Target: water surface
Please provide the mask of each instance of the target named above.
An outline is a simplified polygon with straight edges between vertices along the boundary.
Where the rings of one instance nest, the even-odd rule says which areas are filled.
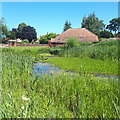
[[[67,73],[70,73],[75,75],[77,73],[75,72],[61,70],[59,67],[56,67],[49,63],[41,62],[36,62],[33,67],[33,74],[40,77],[40,76],[45,75],[53,75],[61,73],[65,73],[63,72]],[[101,78],[107,78],[118,79],[118,77],[116,76],[110,75],[106,75],[98,74],[93,76]]]

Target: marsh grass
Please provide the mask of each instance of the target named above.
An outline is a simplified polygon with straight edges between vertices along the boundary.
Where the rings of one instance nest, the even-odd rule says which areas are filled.
[[[98,79],[98,78],[88,74],[86,72],[74,77],[72,77],[68,74],[63,73],[61,76],[55,74],[55,77],[47,76],[40,78],[36,76],[32,76],[32,72],[33,62],[37,60],[42,58],[39,56],[27,54],[18,54],[13,52],[9,52],[3,51],[2,56],[2,72],[1,87],[2,85],[1,92],[1,105],[0,103],[1,118],[100,118],[98,119],[105,118],[119,118],[120,114],[119,115],[118,92],[118,83],[117,85],[118,80],[110,79]]]
[[[94,59],[101,60],[109,60],[118,62],[118,49],[119,45],[118,47],[120,41],[116,40],[112,40],[114,41],[109,41],[97,43],[93,44],[89,43],[90,44],[86,43],[87,44],[83,43],[78,47],[68,48],[64,47],[60,53],[59,52],[58,56],[63,57],[78,57],[82,58],[87,57]]]
[[[92,59],[88,57],[84,58],[74,57],[53,57],[55,58],[51,58],[44,61],[49,62],[56,66],[60,67],[60,68],[65,70],[70,71],[76,72],[80,74],[84,73],[91,74],[97,74],[95,75],[99,74],[114,75],[118,76],[118,63],[110,61],[110,60],[105,61],[101,60]]]

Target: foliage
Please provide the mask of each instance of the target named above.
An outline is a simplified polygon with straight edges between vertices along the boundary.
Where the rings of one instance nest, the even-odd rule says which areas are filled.
[[[40,40],[39,38],[40,42],[40,43],[45,44],[47,44],[50,39],[51,41],[51,38],[54,38],[60,34],[52,33],[51,33],[44,35],[40,36]]]
[[[103,20],[99,20],[98,16],[97,18],[95,14],[96,13],[93,13],[91,14],[87,17],[83,17],[82,24],[81,22],[82,28],[86,28],[95,34],[99,36],[100,35],[100,31],[103,30],[103,29],[105,26],[103,22]]]
[[[110,29],[108,30],[115,32],[116,35],[117,31],[119,32],[120,28],[120,17],[118,18],[114,18],[108,22],[111,24],[107,25],[106,29]]]
[[[119,37],[120,37],[120,32],[118,32],[116,36]]]
[[[12,28],[12,31],[8,31],[7,35],[6,36],[7,38],[14,39],[20,38],[21,39],[28,39],[30,43],[31,42],[32,42],[33,39],[35,41],[37,39],[37,35],[36,31],[33,27],[29,26],[28,27],[25,23],[21,23],[19,24],[17,30],[16,28]]]
[[[61,51],[60,52],[58,55],[62,57],[82,57],[80,58],[85,57],[89,57],[94,59],[107,60],[118,61],[118,40],[114,40],[112,41],[108,41],[97,43],[90,45],[81,45],[81,47],[67,48],[65,48]]]
[[[64,25],[64,27],[63,32],[64,32],[69,29],[71,28],[71,24],[70,21],[66,21]]]
[[[0,42],[1,42],[5,39],[7,34],[8,34],[8,29],[6,25],[5,26],[5,22],[4,18],[1,18],[0,21]]]
[[[21,31],[17,34],[17,38],[26,39],[28,39],[30,43],[31,42],[32,42],[33,39],[35,41],[37,39],[37,35],[36,31],[33,27],[29,26],[24,26]]]
[[[23,28],[23,27],[28,26],[24,23],[20,23],[18,26],[18,28],[16,30],[16,38],[21,38],[21,32]]]
[[[59,74],[52,76],[45,76],[38,78],[37,76],[33,77],[32,71],[33,63],[38,55],[31,55],[27,53],[25,54],[21,54],[8,51],[3,51],[2,58],[3,58],[2,62],[2,66],[1,93],[1,102],[0,106],[1,110],[1,118],[96,118],[100,119],[107,118],[120,118],[119,110],[118,79],[114,80],[109,78],[98,78],[88,74],[85,72],[87,74],[76,75],[72,76],[71,74]],[[61,59],[55,63],[60,62],[67,64],[67,61],[71,61],[70,58],[66,58],[65,60]],[[69,63],[68,67],[73,64]],[[39,55],[39,61],[41,58]],[[6,47],[2,49],[7,49]],[[35,47],[31,49],[36,49]],[[77,60],[77,62],[81,60]]]
[[[18,33],[22,31],[21,30],[24,28],[22,27],[28,26],[24,23],[21,23],[19,24],[17,29]]]
[[[24,40],[19,44],[29,44],[29,41],[28,40]]]
[[[8,31],[8,35],[7,33],[6,37],[12,39],[16,39],[17,29],[13,28],[12,27],[12,31]]]
[[[73,37],[69,37],[67,41],[65,46],[68,47],[77,47],[81,44],[80,43],[77,38]]]
[[[110,32],[106,30],[104,30],[100,32],[100,37],[103,38],[108,38],[113,37],[113,34]]]

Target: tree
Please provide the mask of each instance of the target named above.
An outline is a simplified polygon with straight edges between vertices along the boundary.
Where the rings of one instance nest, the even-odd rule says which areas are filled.
[[[24,23],[20,23],[18,26],[17,30],[18,30],[19,33],[21,31],[23,27],[28,26]]]
[[[40,43],[45,44],[49,43],[48,42],[47,35],[44,35],[40,36],[40,40],[39,38],[40,42]]]
[[[51,41],[51,38],[54,38],[59,35],[55,33],[48,33],[45,35],[40,36],[40,43],[47,44],[50,39]]]
[[[23,27],[28,26],[24,23],[20,23],[18,26],[18,28],[16,30],[16,38],[21,38],[21,32],[23,28]]]
[[[8,35],[7,33],[6,37],[12,39],[16,39],[17,29],[13,28],[12,27],[12,31],[8,31]]]
[[[37,35],[36,31],[33,27],[29,26],[24,26],[19,33],[17,37],[18,37],[22,39],[28,39],[30,43],[31,42],[32,42],[33,39],[35,41],[37,39]]]
[[[89,30],[95,34],[99,36],[100,35],[100,31],[102,31],[105,26],[105,23],[104,25],[103,20],[99,20],[99,19],[100,18],[96,17],[95,13],[90,14],[88,17],[83,17],[81,25],[82,25],[82,28],[85,28]]]
[[[107,25],[106,29],[110,30],[111,33],[112,31],[115,32],[116,35],[119,31],[120,33],[120,17],[118,18],[114,18],[108,22],[111,24]]]
[[[100,32],[100,38],[108,38],[113,37],[113,34],[110,32],[106,30],[104,30]]]
[[[64,32],[70,28],[71,28],[71,24],[70,21],[66,21],[64,25],[64,27],[63,32]]]
[[[5,26],[5,22],[4,18],[1,18],[0,21],[0,41],[4,40],[5,39],[7,34],[8,34],[8,29],[6,25]]]

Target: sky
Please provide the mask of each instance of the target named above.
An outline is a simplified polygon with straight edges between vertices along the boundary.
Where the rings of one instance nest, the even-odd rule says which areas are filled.
[[[3,2],[119,2],[119,0],[0,0]]]
[[[4,17],[6,25],[7,25],[10,30],[13,28],[17,28],[19,24],[23,22],[35,28],[37,33],[37,37],[41,37],[39,36],[48,33],[46,32],[51,33],[51,32],[59,34],[63,32],[63,29],[65,21],[68,20],[71,22],[72,26],[72,28],[80,28],[81,26],[82,19],[85,15],[86,17],[90,14],[94,12],[95,12],[96,16],[97,17],[101,20],[103,20],[105,24],[109,24],[109,21],[113,18],[119,17],[118,16],[118,2],[7,2],[4,0],[4,2],[2,2],[2,17]]]

